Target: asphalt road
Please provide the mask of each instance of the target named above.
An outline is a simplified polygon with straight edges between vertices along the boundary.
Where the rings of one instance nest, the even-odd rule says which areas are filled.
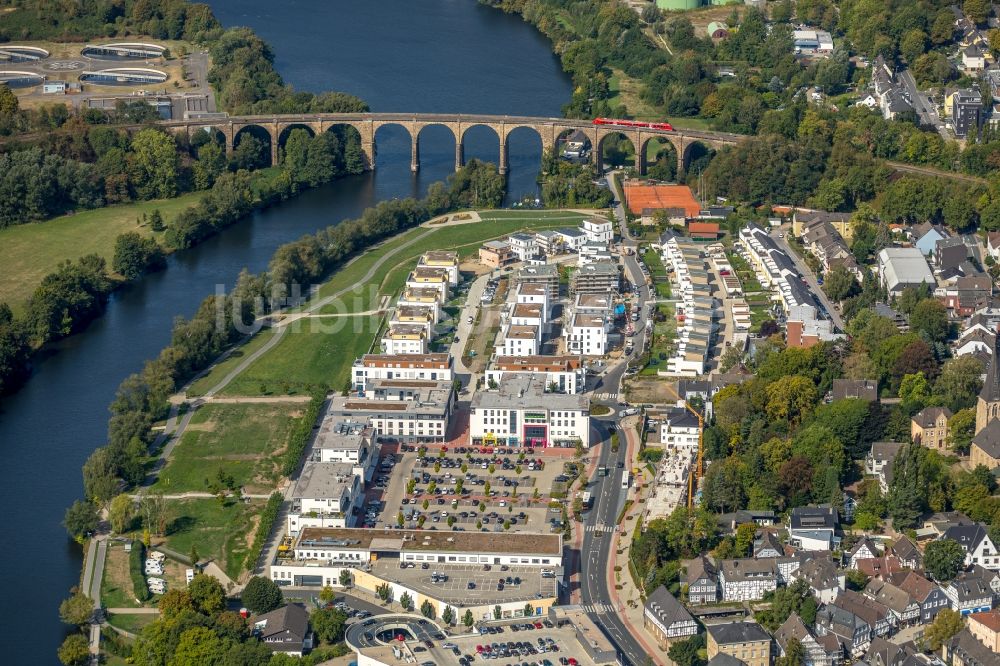
[[[620,484],[622,470],[618,470],[618,463],[622,464],[623,469],[629,469],[629,461],[625,459],[627,448],[623,440],[618,451],[613,453],[610,446],[603,446],[599,458],[599,465],[608,467],[609,471],[606,477],[597,476],[588,488],[595,498],[593,506],[585,515],[584,525],[577,527],[584,530],[580,556],[580,567],[581,603],[586,606],[607,607],[612,599],[607,580],[607,571],[614,559],[614,554],[610,552],[612,540],[611,534],[593,529],[597,527],[614,526],[627,494]],[[606,611],[600,610],[588,613],[592,620],[602,629],[619,652],[622,663],[636,665],[644,663],[645,652],[621,621],[616,610]],[[593,426],[600,438],[607,441],[613,428],[617,427],[617,418],[613,415],[600,420]]]
[[[898,72],[898,78],[906,90],[910,100],[921,124],[935,127],[941,136],[948,141],[954,138],[950,135],[944,124],[938,117],[936,106],[918,89],[914,78],[909,69],[904,69]]]
[[[816,277],[802,258],[789,245],[783,235],[789,230],[785,227],[780,227],[770,231],[769,235],[779,246],[783,250],[790,256],[805,280],[806,284],[815,297],[826,309],[835,326],[842,331],[846,330],[845,325],[838,311],[817,282]]]

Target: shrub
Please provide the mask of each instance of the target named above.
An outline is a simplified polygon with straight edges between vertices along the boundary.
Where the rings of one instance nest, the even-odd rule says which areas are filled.
[[[278,515],[283,499],[283,495],[278,492],[274,492],[270,496],[264,508],[261,513],[261,517],[254,537],[253,544],[247,553],[244,562],[245,567],[249,569],[253,568],[258,559],[269,536],[274,523]]]

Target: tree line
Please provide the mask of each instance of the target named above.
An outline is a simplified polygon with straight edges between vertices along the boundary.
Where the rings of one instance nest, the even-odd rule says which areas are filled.
[[[448,183],[432,183],[425,198],[384,201],[366,211],[357,219],[347,220],[277,248],[266,272],[255,275],[243,270],[230,294],[206,297],[191,320],[178,319],[173,328],[170,344],[138,373],[123,380],[111,404],[107,443],[93,452],[82,468],[86,500],[74,504],[65,522],[73,537],[81,537],[87,522],[79,520],[80,513],[96,514],[99,507],[106,506],[123,488],[139,485],[145,476],[144,462],[154,438],[150,426],[167,415],[169,395],[179,386],[212,363],[224,349],[239,340],[256,318],[285,303],[288,295],[298,293],[297,285],[310,285],[339,268],[353,256],[376,243],[446,211],[455,209],[496,207],[502,202],[504,181],[494,165],[473,160],[448,178]]]

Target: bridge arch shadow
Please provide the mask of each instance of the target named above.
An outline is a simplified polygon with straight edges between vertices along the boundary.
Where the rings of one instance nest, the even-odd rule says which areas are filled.
[[[641,165],[642,171],[651,178],[667,182],[674,182],[678,178],[680,170],[677,150],[673,143],[667,137],[652,137],[644,141],[641,151],[643,158]]]
[[[272,163],[272,136],[265,128],[258,125],[247,125],[238,130],[235,134],[233,140],[234,146],[232,160],[236,167],[250,170],[276,165]]]
[[[717,151],[707,144],[701,141],[695,140],[685,145],[682,157],[683,170],[686,175],[695,175],[704,171],[715,156]]]
[[[300,123],[292,123],[283,127],[278,133],[277,139],[278,155],[278,163],[284,162],[285,158],[285,154],[288,147],[288,143],[296,132],[301,131],[305,132],[309,138],[315,137],[316,133],[314,129],[308,125]]]
[[[446,125],[435,123],[430,123],[420,126],[416,133],[411,158],[411,169],[415,171],[424,166],[436,170],[456,165],[463,157],[460,143],[456,138],[454,130]]]
[[[636,146],[626,133],[617,131],[612,131],[601,137],[595,150],[599,167],[604,168],[609,167],[616,168],[632,166],[635,164]]]
[[[544,143],[542,137],[537,130],[531,127],[523,126],[508,132],[503,147],[506,153],[507,195],[510,200],[519,201],[528,196],[533,199],[538,195],[538,175],[542,170],[547,158],[544,152]]]

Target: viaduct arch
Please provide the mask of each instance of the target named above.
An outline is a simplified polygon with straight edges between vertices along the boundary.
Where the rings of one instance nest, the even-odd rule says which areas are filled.
[[[272,164],[278,164],[280,139],[293,127],[304,127],[315,135],[341,125],[353,127],[360,135],[366,170],[375,169],[375,135],[379,128],[388,125],[400,126],[408,132],[411,140],[411,170],[418,171],[420,161],[419,138],[422,128],[438,124],[450,130],[455,140],[455,169],[464,165],[464,134],[473,127],[483,126],[492,130],[499,139],[498,169],[502,175],[508,171],[507,138],[515,130],[527,128],[538,134],[543,152],[553,150],[560,135],[568,131],[582,131],[592,144],[591,159],[599,169],[603,167],[601,148],[606,137],[612,134],[621,134],[631,141],[635,149],[635,168],[640,174],[646,171],[645,148],[651,139],[664,139],[672,144],[677,155],[679,171],[688,165],[691,147],[697,143],[716,149],[740,143],[748,137],[743,135],[695,130],[663,130],[610,125],[594,125],[591,121],[555,118],[446,114],[350,113],[328,113],[193,119],[161,122],[170,131],[190,135],[194,131],[208,126],[224,134],[227,154],[232,154],[236,135],[242,130],[253,127],[266,132],[270,138]]]

